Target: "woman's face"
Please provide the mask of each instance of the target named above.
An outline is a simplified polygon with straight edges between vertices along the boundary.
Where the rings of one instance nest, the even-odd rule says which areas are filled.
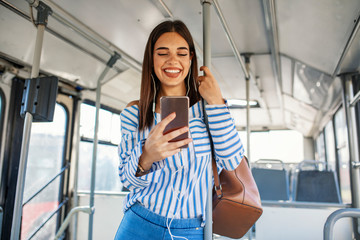
[[[153,55],[154,71],[161,83],[161,89],[164,94],[180,95],[184,95],[186,91],[184,79],[185,79],[189,71],[190,65],[190,61],[192,57],[189,49],[189,45],[182,36],[175,32],[168,32],[161,35],[154,45],[154,53]]]

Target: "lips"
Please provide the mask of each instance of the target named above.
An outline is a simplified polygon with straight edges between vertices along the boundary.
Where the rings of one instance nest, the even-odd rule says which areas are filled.
[[[173,78],[175,78],[179,76],[182,70],[178,68],[167,68],[163,70],[166,76]]]

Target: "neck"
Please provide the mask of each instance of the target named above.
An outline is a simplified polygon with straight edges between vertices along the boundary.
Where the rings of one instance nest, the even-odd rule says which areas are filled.
[[[160,99],[161,96],[185,96],[186,94],[186,88],[184,83],[182,86],[171,87],[167,87],[161,86],[161,88],[158,95],[158,99]]]
[[[161,86],[161,88],[156,98],[156,105],[155,112],[160,113],[160,98],[163,96],[185,96],[186,94],[186,89],[185,84],[181,86],[171,87],[167,87]]]

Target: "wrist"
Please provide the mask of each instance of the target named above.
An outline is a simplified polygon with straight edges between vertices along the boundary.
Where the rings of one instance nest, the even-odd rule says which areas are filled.
[[[144,169],[140,163],[139,161],[138,166],[136,173],[137,176],[140,176],[148,174],[150,171],[150,169],[146,170]]]
[[[208,101],[206,102],[210,105],[221,105],[225,104],[225,100],[222,98],[218,98],[220,99],[211,99]]]
[[[143,167],[144,171],[149,171],[151,169],[152,163],[149,159],[147,153],[146,155],[146,151],[143,151],[143,152],[139,159],[138,164],[139,166],[140,164],[142,169]]]

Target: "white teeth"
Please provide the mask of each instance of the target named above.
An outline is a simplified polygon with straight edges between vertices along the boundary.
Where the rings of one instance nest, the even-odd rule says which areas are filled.
[[[172,73],[178,73],[181,71],[179,70],[175,70],[165,69],[165,72]]]

